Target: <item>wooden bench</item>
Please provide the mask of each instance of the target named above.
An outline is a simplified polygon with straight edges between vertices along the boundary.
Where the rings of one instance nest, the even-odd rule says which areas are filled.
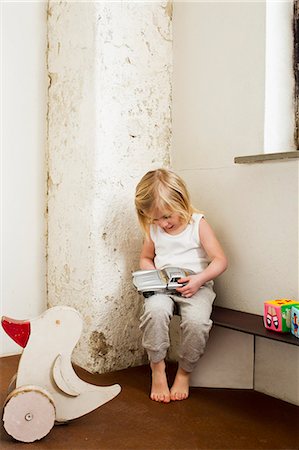
[[[299,339],[290,333],[281,333],[268,330],[264,327],[263,320],[263,316],[221,307],[214,306],[211,318],[214,324],[226,328],[260,337],[299,346]]]
[[[281,333],[268,330],[264,327],[263,316],[221,307],[214,305],[211,317],[213,325],[205,352],[192,374],[190,381],[191,386],[198,387],[246,389],[253,389],[298,405],[299,401],[298,363],[299,359],[299,339],[290,333]],[[180,318],[176,317],[174,323],[172,334],[175,343],[172,355],[174,360],[178,358],[176,351],[179,345],[178,323]]]

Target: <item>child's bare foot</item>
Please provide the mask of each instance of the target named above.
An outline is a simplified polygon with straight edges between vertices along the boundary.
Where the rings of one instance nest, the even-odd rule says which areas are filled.
[[[189,394],[189,383],[190,373],[179,367],[175,378],[174,383],[170,391],[170,397],[172,401],[188,399]]]
[[[152,377],[152,387],[151,391],[150,398],[155,401],[165,403],[170,403],[170,393],[167,380],[165,369],[165,364],[164,359],[158,363],[151,363]]]

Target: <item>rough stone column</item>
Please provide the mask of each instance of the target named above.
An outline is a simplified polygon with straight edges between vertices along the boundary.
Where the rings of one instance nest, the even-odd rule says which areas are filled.
[[[134,189],[139,178],[149,169],[169,164],[169,156],[171,133],[171,74],[172,68],[171,5],[167,2],[124,2],[102,3],[60,2],[50,1],[48,13],[48,69],[50,78],[48,120],[48,305],[71,305],[82,313],[84,320],[84,333],[74,353],[74,361],[88,370],[103,372],[140,364],[145,360],[138,327],[142,300],[131,285],[131,271],[137,269],[141,240],[134,209]]]

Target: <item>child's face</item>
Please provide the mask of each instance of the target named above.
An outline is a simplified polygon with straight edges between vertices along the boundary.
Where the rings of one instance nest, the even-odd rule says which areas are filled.
[[[181,217],[178,213],[169,211],[162,211],[158,209],[152,212],[150,216],[151,223],[158,225],[162,229],[166,232],[170,234],[174,234],[178,233],[185,227],[185,223],[183,222]]]

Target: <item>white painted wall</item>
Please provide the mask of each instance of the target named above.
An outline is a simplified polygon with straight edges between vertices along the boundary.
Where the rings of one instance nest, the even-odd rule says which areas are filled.
[[[46,308],[45,259],[45,160],[46,124],[46,93],[47,89],[46,68],[46,3],[20,2],[1,3],[2,26],[1,39],[1,51],[2,55],[1,68],[2,115],[1,120],[2,135],[1,148],[2,157],[1,178],[1,239],[1,314],[22,320],[36,316]],[[20,347],[8,338],[2,330],[0,334],[0,356],[21,351]]]
[[[282,297],[298,299],[298,165],[297,161],[264,163],[257,165],[235,165],[232,160],[236,156],[263,153],[265,85],[265,3],[245,2],[218,3],[210,2],[187,3],[175,2],[173,25],[174,48],[173,115],[173,165],[186,181],[190,189],[194,204],[206,213],[206,217],[216,231],[229,258],[229,269],[216,282],[218,305],[262,315],[264,300]],[[286,382],[296,390],[298,375],[295,371]],[[268,382],[259,378],[259,387]],[[279,396],[276,386],[273,395]],[[267,349],[268,341],[260,351]],[[263,355],[259,352],[259,358],[263,361]]]
[[[298,165],[296,161],[255,165],[235,165],[232,159],[236,156],[263,153],[263,119],[265,91],[265,5],[261,3],[245,2],[226,3],[174,3],[174,75],[173,104],[173,165],[189,184],[195,206],[204,211],[217,232],[229,257],[230,267],[217,284],[219,295],[217,301],[219,305],[228,306],[241,310],[261,314],[263,299],[281,297],[298,298]]]

